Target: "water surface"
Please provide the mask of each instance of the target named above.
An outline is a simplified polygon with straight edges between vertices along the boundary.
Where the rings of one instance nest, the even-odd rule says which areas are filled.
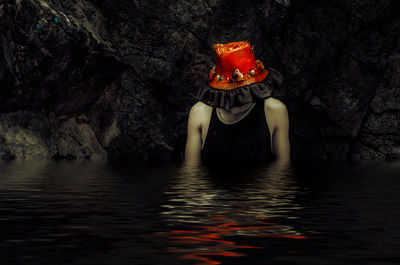
[[[15,161],[0,163],[0,264],[400,264],[400,228],[400,163],[369,163],[356,165],[332,164],[297,167],[281,173],[265,168],[229,172],[225,171],[189,170],[168,166],[134,166],[87,161]]]

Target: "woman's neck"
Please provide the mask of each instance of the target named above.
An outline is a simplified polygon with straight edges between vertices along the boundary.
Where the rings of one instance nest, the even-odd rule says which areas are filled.
[[[238,121],[248,114],[252,108],[255,104],[256,103],[248,103],[246,104],[238,107],[234,107],[230,109],[217,108],[217,113],[222,120],[220,121],[227,123],[234,123]]]

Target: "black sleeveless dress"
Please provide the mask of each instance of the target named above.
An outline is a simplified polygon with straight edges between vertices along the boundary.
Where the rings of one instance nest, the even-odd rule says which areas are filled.
[[[244,118],[237,122],[232,124],[226,124],[220,121],[216,112],[216,108],[213,108],[209,126],[204,145],[201,154],[202,163],[207,166],[227,167],[245,167],[263,165],[275,159],[275,155],[271,152],[271,142],[270,134],[265,116],[264,105],[264,101],[258,101]]]

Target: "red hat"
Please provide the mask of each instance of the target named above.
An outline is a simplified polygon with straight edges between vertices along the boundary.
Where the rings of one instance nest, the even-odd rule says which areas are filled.
[[[254,50],[248,41],[241,41],[239,42],[233,42],[226,44],[216,44],[214,47],[216,54],[216,60],[217,66],[212,68],[210,72],[210,77],[211,81],[209,85],[215,88],[228,90],[247,85],[264,80],[268,74],[268,70],[264,68],[263,64],[259,60],[255,61]]]
[[[247,41],[241,41],[225,44],[217,44],[213,46],[216,53],[216,65],[210,70],[209,77],[211,81],[199,91],[197,98],[201,101],[213,107],[226,108],[228,109],[235,106],[239,106],[247,103],[254,102],[258,99],[264,99],[271,96],[272,90],[271,86],[275,84],[280,85],[283,79],[281,74],[273,68],[266,69],[260,60],[255,60],[253,46]]]

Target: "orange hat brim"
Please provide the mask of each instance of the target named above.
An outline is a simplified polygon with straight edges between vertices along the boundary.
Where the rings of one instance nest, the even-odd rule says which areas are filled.
[[[218,81],[214,79],[210,82],[209,81],[209,86],[213,87],[213,88],[225,90],[229,90],[244,86],[263,81],[267,76],[268,76],[269,72],[267,69],[263,69],[263,71],[257,75],[249,78],[245,76],[244,80],[240,81],[230,81],[226,80]]]

